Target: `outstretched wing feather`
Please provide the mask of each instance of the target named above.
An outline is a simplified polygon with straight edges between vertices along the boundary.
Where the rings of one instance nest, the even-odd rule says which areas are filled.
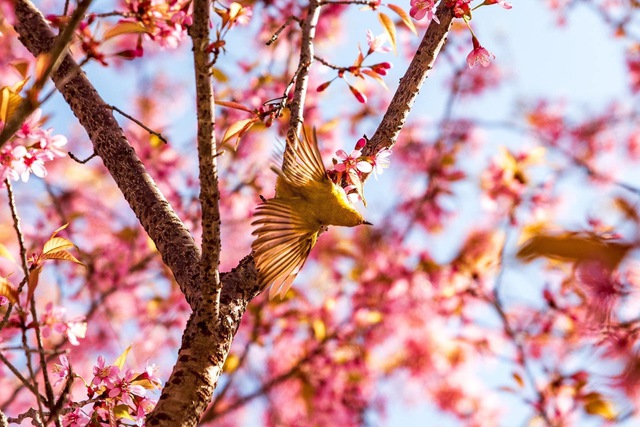
[[[257,236],[252,245],[256,265],[258,272],[260,284],[263,289],[271,285],[270,298],[278,294],[283,295],[287,292],[297,274],[304,264],[315,241],[315,235],[317,231],[310,230],[298,213],[293,211],[287,203],[276,199],[271,199],[259,205],[255,214],[256,220],[251,224],[259,227],[252,234]]]
[[[294,156],[285,156],[283,168],[283,173],[288,181],[297,186],[302,186],[311,181],[315,181],[320,182],[326,179],[326,171],[318,147],[316,133],[314,128],[311,139],[309,138],[303,126],[303,139],[296,138],[296,145],[293,151]]]

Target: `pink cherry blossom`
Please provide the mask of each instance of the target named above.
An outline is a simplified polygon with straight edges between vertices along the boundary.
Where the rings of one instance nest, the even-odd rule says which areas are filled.
[[[374,176],[377,180],[377,175],[382,174],[384,170],[390,167],[390,161],[389,157],[392,155],[392,151],[386,148],[379,151],[374,158],[373,167]]]
[[[335,165],[334,168],[337,171],[342,172],[347,171],[351,169],[355,169],[362,173],[370,173],[373,169],[372,165],[367,161],[359,159],[361,155],[361,151],[357,150],[352,151],[351,154],[347,154],[344,150],[341,149],[336,152],[336,156],[340,162]]]
[[[83,411],[81,408],[75,408],[70,412],[66,412],[63,418],[62,423],[64,427],[72,427],[89,425],[90,419]]]
[[[411,0],[410,16],[417,20],[420,20],[426,16],[428,21],[434,20],[435,22],[439,23],[438,19],[435,15],[435,0]]]
[[[467,63],[470,68],[478,64],[484,67],[489,67],[491,60],[495,59],[495,56],[486,49],[481,46],[479,42],[475,36],[473,36],[473,49],[467,57]]]
[[[385,42],[387,41],[387,37],[385,33],[383,33],[377,36],[374,36],[371,30],[366,30],[367,43],[369,47],[367,54],[370,54],[374,52],[379,52],[383,53],[390,52],[391,48],[388,46],[384,46]]]
[[[94,376],[91,383],[94,385],[98,385],[104,382],[108,382],[112,383],[116,381],[118,375],[120,370],[119,367],[114,365],[106,366],[104,357],[101,354],[98,358],[97,364],[93,368],[93,374]]]
[[[60,359],[61,364],[54,364],[52,372],[57,378],[54,383],[54,387],[63,381],[69,376],[70,370],[69,364],[67,356],[63,354],[59,356],[59,361]]]
[[[135,385],[131,383],[136,376],[132,370],[127,370],[124,377],[119,377],[113,382],[109,381],[110,389],[107,395],[111,398],[117,398],[127,405],[134,406],[133,397],[143,397],[146,393],[145,388],[140,385]]]
[[[485,0],[483,3],[483,5],[487,5],[498,4],[504,8],[505,9],[511,9],[512,7],[511,3],[505,0]]]

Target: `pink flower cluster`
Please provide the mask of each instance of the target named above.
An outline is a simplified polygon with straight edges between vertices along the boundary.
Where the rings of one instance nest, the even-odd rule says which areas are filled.
[[[67,139],[62,135],[52,135],[52,129],[42,130],[41,110],[37,109],[23,124],[10,142],[4,145],[0,151],[0,181],[4,182],[6,178],[16,181],[21,178],[23,182],[27,182],[31,173],[41,178],[48,174],[44,163],[65,155],[63,148],[67,143]]]
[[[337,159],[333,159],[334,166],[332,171],[336,173],[335,182],[342,182],[343,178],[346,183],[344,189],[350,201],[354,203],[362,199],[361,189],[362,185],[362,179],[373,172],[377,180],[377,174],[382,174],[384,170],[389,167],[391,151],[387,148],[382,149],[374,156],[363,156],[361,151],[366,143],[366,138],[360,138],[357,142],[354,150],[349,154],[345,151],[341,149],[335,152]]]
[[[156,403],[145,396],[147,389],[160,389],[161,385],[160,379],[154,375],[157,370],[157,365],[147,365],[142,373],[136,373],[130,369],[124,371],[117,365],[106,365],[104,357],[99,355],[97,364],[93,368],[93,378],[89,384],[85,381],[88,397],[96,401],[88,412],[80,407],[76,407],[65,415],[63,422],[64,426],[86,425],[93,420],[93,425],[102,425],[115,417],[134,421],[136,425],[143,425],[147,415],[154,407]],[[59,384],[67,378],[71,370],[66,356],[61,354],[60,359],[61,364],[54,365],[53,372],[57,379],[54,385]],[[126,413],[121,410],[114,414],[114,408],[121,405],[126,405]]]
[[[426,16],[428,21],[434,20],[435,22],[439,23],[438,19],[435,15],[435,0],[411,0],[410,16],[417,20],[420,20]]]

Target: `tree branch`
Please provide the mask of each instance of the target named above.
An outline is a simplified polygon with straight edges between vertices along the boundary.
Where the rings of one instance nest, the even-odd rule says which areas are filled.
[[[73,59],[67,54],[52,75],[53,80],[73,112],[87,132],[93,144],[95,151],[101,158],[135,214],[158,249],[164,262],[171,270],[191,306],[200,299],[198,292],[198,265],[200,257],[198,248],[187,230],[159,190],[130,145],[114,117],[109,105],[104,102]],[[54,34],[37,8],[28,0],[16,0],[15,7],[17,22],[16,29],[22,42],[34,56],[50,51],[54,42]]]
[[[371,156],[383,149],[392,147],[395,143],[422,85],[431,69],[440,50],[446,41],[447,35],[453,19],[453,11],[441,1],[436,14],[440,24],[432,20],[405,74],[401,79],[398,87],[383,118],[376,131],[363,150],[363,155]]]
[[[296,78],[293,98],[290,107],[291,114],[290,119],[290,125],[287,134],[287,139],[283,161],[287,158],[292,155],[293,146],[300,131],[300,127],[303,122],[303,115],[309,76],[308,70],[314,58],[314,48],[313,43],[315,36],[315,32],[320,13],[320,3],[316,0],[310,0],[307,15],[301,25],[302,31],[301,47],[299,64],[296,73]]]
[[[193,4],[193,25],[188,29],[193,43],[198,128],[197,139],[200,181],[200,200],[202,211],[202,255],[200,261],[202,304],[210,307],[214,319],[218,319],[221,287],[219,271],[221,243],[220,238],[220,220],[219,202],[220,196],[217,172],[217,165],[214,112],[214,98],[210,67],[210,56],[207,50],[209,43],[209,20],[211,6],[209,0],[195,0]]]
[[[211,400],[225,361],[247,305],[260,291],[257,281],[256,272],[252,257],[248,255],[240,263],[232,272],[221,274],[223,284],[220,303],[220,317],[217,323],[206,309],[192,314],[187,324],[178,355],[178,360],[170,377],[154,410],[147,418],[146,426],[196,426],[201,415]]]

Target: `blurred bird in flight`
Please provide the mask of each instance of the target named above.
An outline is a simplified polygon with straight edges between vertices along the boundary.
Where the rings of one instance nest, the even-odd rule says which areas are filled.
[[[277,175],[275,198],[264,200],[258,207],[254,215],[256,219],[252,224],[259,227],[251,234],[257,236],[252,245],[253,254],[261,290],[271,285],[269,293],[270,300],[277,295],[284,296],[304,264],[322,229],[330,225],[353,227],[364,224],[370,225],[350,203],[343,188],[335,184],[328,176],[318,148],[315,130],[310,140],[304,131],[304,139],[296,139],[296,145],[289,156],[285,155],[282,169],[275,166],[270,167]]]

